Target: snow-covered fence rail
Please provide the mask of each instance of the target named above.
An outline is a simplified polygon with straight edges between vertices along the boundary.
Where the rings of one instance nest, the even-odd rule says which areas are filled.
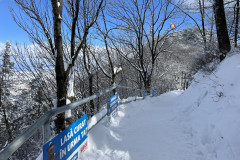
[[[91,96],[61,107],[51,110],[47,112],[43,115],[33,124],[28,128],[21,134],[16,138],[4,149],[0,152],[0,160],[5,160],[7,159],[17,150],[41,128],[43,129],[43,140],[45,144],[51,137],[50,121],[52,117],[56,116],[57,114],[62,113],[70,109],[73,109],[77,107],[101,96],[112,91],[113,90],[118,88],[134,90],[135,94],[135,100],[140,99],[144,99],[142,98],[137,97],[137,91],[144,92],[144,90],[140,89],[132,88],[130,87],[113,85],[113,86],[109,88],[95,94]],[[121,103],[127,103],[132,101],[134,100],[132,100],[123,102]],[[90,130],[93,126],[89,129]]]

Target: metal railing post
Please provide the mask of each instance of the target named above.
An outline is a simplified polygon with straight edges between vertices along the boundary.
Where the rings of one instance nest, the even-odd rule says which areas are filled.
[[[137,89],[134,89],[135,95],[135,102],[137,99]]]
[[[47,121],[43,124],[43,144],[47,143],[50,139],[51,137],[50,121],[51,120],[49,120]]]

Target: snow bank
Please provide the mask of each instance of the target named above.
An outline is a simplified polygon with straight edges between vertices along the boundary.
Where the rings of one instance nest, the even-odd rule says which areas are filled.
[[[216,71],[209,76],[199,73],[195,77],[195,81],[183,95],[179,97],[179,99],[177,103],[179,115],[178,120],[184,122],[187,127],[186,132],[193,137],[192,145],[198,147],[198,154],[205,160],[237,160],[240,156],[240,152],[239,148],[240,144],[240,98],[239,100],[240,94],[240,54],[228,58],[219,65]]]
[[[102,119],[106,116],[107,112],[107,107],[108,106],[104,105],[99,113],[96,114],[88,120],[88,128],[89,130],[93,127]],[[137,99],[139,100],[143,98],[141,97],[135,97],[137,98],[133,97],[130,97],[126,99],[122,99],[122,101],[119,97],[119,104],[124,104],[129,103]]]
[[[104,117],[107,113],[107,111],[106,104],[103,108],[102,106],[102,110],[98,113],[96,114],[92,117],[90,118],[92,119],[88,120],[88,128],[89,130],[94,126],[97,124],[100,119],[104,118]]]

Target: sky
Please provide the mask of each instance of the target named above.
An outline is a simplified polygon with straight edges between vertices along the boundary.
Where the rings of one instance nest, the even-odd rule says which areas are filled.
[[[28,36],[14,21],[9,10],[9,7],[13,7],[13,9],[18,10],[18,9],[14,3],[14,0],[0,0],[0,51],[2,48],[3,50],[2,45],[3,47],[7,40],[8,41],[13,44],[14,44],[17,42],[21,44],[25,43],[29,45],[31,43],[29,40]]]
[[[12,0],[0,0],[0,44],[7,42],[5,41],[10,41],[12,44],[16,42],[20,43],[24,43],[24,42],[29,44],[30,43],[29,40],[28,35],[19,27],[17,25],[14,21],[9,10],[9,7],[14,7],[12,8],[18,10],[18,9],[14,3],[14,1]]]
[[[12,6],[14,9],[18,9],[14,6],[14,4],[13,0],[0,0],[0,47],[2,43],[6,43],[6,41],[8,41],[12,43],[12,44],[16,42],[21,43],[29,43],[28,35],[19,27],[17,26],[12,17],[8,8]]]

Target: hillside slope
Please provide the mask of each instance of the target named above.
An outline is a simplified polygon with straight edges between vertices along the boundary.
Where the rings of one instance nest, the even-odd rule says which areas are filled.
[[[81,159],[90,160],[148,160],[152,159],[171,160],[238,160],[240,156],[240,152],[239,148],[240,144],[240,91],[240,55],[233,55],[222,62],[214,72],[210,75],[206,75],[199,73],[195,76],[194,82],[191,85],[185,92],[181,91],[172,91],[153,98],[147,97],[145,100],[133,102],[128,104],[119,106],[118,116],[110,122],[107,116],[95,127],[89,132],[88,143],[88,150],[82,155]]]
[[[195,137],[195,140],[192,146],[198,146],[199,150],[198,154],[202,155],[204,160],[237,160],[240,156],[240,152],[239,148],[240,144],[240,95],[240,55],[238,54],[230,57],[223,61],[218,67],[215,72],[208,76],[201,74],[195,75],[195,80],[189,89],[185,91],[183,95],[179,99],[176,104],[179,114],[178,119],[188,127],[185,132],[189,132],[190,136]]]

